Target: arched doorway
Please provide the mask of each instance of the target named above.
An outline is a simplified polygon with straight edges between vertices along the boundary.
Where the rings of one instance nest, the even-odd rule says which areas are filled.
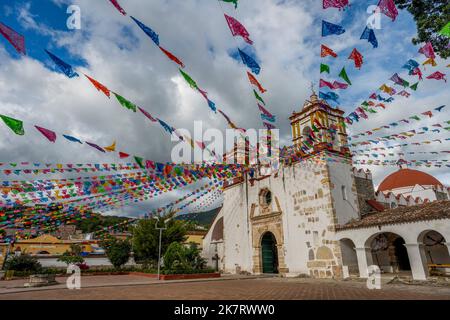
[[[342,264],[343,266],[347,266],[349,274],[352,275],[359,275],[359,270],[357,256],[354,242],[350,239],[346,238],[339,241],[340,245],[342,260]]]
[[[426,258],[426,262],[428,266],[432,266],[430,273],[430,275],[435,275],[446,274],[446,267],[439,268],[439,265],[450,265],[450,256],[449,251],[446,245],[446,239],[439,232],[432,230],[428,230],[421,233],[418,238],[418,242],[423,244],[421,249],[424,250],[424,255]]]
[[[278,273],[278,262],[277,245],[275,237],[271,232],[266,232],[263,236],[261,242],[262,269],[263,273]]]
[[[408,255],[404,239],[398,235],[390,232],[387,232],[374,235],[368,240],[369,247],[371,248],[373,263],[379,266],[382,272],[393,273],[397,273],[401,271],[410,271],[411,269]]]

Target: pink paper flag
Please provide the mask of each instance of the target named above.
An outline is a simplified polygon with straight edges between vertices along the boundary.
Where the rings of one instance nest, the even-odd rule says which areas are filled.
[[[333,84],[334,89],[347,89],[348,85],[349,84],[338,82],[339,81],[334,81]]]
[[[325,87],[325,86],[330,88],[331,89],[335,89],[333,84],[329,82],[322,79],[320,79],[319,86],[320,88]]]
[[[1,34],[13,45],[17,52],[26,55],[25,42],[25,41],[24,37],[12,29],[0,22],[0,34]]]
[[[436,72],[428,76],[427,79],[429,79],[444,80],[445,82],[447,81],[445,77],[445,74],[438,71],[436,71]]]
[[[241,36],[245,41],[251,45],[253,44],[253,42],[249,37],[250,35],[244,26],[238,21],[232,17],[225,14],[225,18],[233,36]]]
[[[398,15],[398,11],[395,5],[394,0],[380,0],[378,4],[378,8],[382,11],[381,12],[392,19],[392,21],[396,21],[395,20]]]
[[[433,47],[431,43],[432,42],[428,42],[421,48],[420,48],[418,52],[423,54],[428,58],[436,59],[434,58],[436,58]]]
[[[45,136],[49,141],[54,142],[56,141],[56,133],[48,129],[47,129],[37,126],[34,127]]]

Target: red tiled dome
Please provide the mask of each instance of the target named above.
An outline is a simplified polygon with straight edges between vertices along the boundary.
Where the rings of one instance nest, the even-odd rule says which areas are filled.
[[[384,179],[378,187],[378,191],[386,191],[398,188],[413,186],[417,185],[425,185],[442,186],[442,183],[432,176],[428,174],[421,171],[409,169],[401,169],[391,174]]]

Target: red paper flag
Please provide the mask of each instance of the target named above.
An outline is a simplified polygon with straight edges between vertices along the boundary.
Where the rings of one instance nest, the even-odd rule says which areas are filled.
[[[22,54],[26,55],[25,42],[25,41],[24,37],[12,29],[0,22],[0,34],[2,34],[13,46],[16,50],[18,52]]]
[[[333,50],[326,46],[322,44],[321,47],[321,57],[325,57],[329,55],[330,55],[335,58],[337,57],[337,55]]]
[[[427,79],[429,79],[444,80],[445,82],[447,81],[445,77],[445,74],[438,71],[436,71],[436,72],[428,76]]]
[[[421,48],[420,48],[418,52],[423,54],[428,58],[436,59],[434,58],[436,58],[433,47],[431,43],[432,42],[428,42]]]
[[[394,0],[380,0],[378,4],[378,8],[382,11],[381,12],[392,19],[394,22],[398,14],[398,11],[395,5]]]
[[[49,141],[54,142],[56,141],[56,133],[48,129],[47,129],[37,126],[34,127],[43,134]]]
[[[252,45],[253,41],[249,39],[250,34],[249,33],[243,25],[237,20],[232,17],[225,14],[225,18],[233,36],[241,36],[248,44]]]
[[[109,99],[110,97],[110,90],[106,87],[94,79],[90,77],[85,74],[85,75],[88,79],[95,87],[98,91],[102,91]]]
[[[182,61],[175,56],[170,52],[160,46],[159,45],[160,50],[171,60],[173,61],[179,65],[183,68],[185,67]]]
[[[431,118],[433,116],[432,111],[427,111],[420,114],[428,116]]]
[[[124,9],[120,6],[117,0],[110,0],[110,1],[114,6],[121,14],[126,15],[126,13]]]
[[[348,59],[353,60],[354,60],[355,68],[360,69],[363,63],[363,56],[358,52],[356,48],[354,48],[352,52],[348,58]]]
[[[247,71],[247,73],[250,83],[256,86],[258,86],[257,87],[261,93],[263,93],[267,91],[267,90],[262,87],[262,86],[255,77],[251,73]]]
[[[347,89],[348,85],[349,84],[338,82],[339,81],[334,81],[333,84],[334,89]]]
[[[121,159],[126,158],[130,156],[129,154],[123,152],[119,152],[119,156]]]

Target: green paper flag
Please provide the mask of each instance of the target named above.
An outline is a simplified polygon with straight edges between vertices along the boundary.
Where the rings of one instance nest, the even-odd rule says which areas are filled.
[[[196,83],[188,74],[184,72],[180,69],[179,70],[180,72],[186,81],[190,86],[192,88],[197,89],[198,87]]]
[[[409,117],[409,119],[413,119],[418,121],[422,120],[416,115]]]
[[[409,82],[403,79],[402,78],[403,83],[403,87],[405,87],[405,88],[409,86]]]
[[[345,68],[344,66],[339,74],[339,78],[340,77],[344,80],[350,85],[352,85],[352,84],[345,70]]]
[[[114,94],[116,98],[122,106],[135,112],[137,108],[136,105],[131,102],[127,100],[123,97],[115,93]]]
[[[324,64],[321,63],[320,68],[320,73],[321,73],[325,72],[329,74],[330,73],[330,69],[328,65]]]
[[[368,112],[372,113],[376,113],[378,112],[373,109],[371,108],[367,110]]]
[[[260,101],[264,106],[265,104],[264,100],[258,95],[258,94],[254,89],[253,91],[256,99]]]
[[[449,22],[438,32],[441,34],[445,36],[450,37],[450,22]]]
[[[415,91],[417,90],[418,84],[419,82],[415,83],[414,85],[410,86],[411,89]]]
[[[135,156],[134,157],[134,158],[137,164],[143,169],[145,169],[145,167],[143,163],[143,158]]]
[[[237,9],[238,4],[238,0],[221,0],[224,2],[233,3],[235,5],[235,9]]]
[[[25,133],[23,127],[23,122],[19,120],[2,115],[0,115],[1,118],[4,122],[15,134],[20,135],[24,135]]]
[[[368,107],[369,105],[367,101],[363,101],[365,102],[361,103],[361,105]]]

